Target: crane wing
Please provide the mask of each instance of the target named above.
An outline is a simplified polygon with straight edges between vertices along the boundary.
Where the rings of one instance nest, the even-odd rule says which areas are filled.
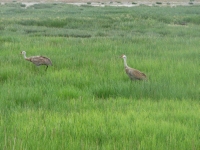
[[[43,56],[39,56],[45,60],[46,64],[51,65],[52,65],[52,63],[50,59],[50,58]]]
[[[42,56],[35,56],[27,58],[30,59],[28,60],[34,63],[34,64],[38,66],[41,65],[52,65],[51,60],[49,58]]]
[[[146,75],[142,72],[141,72],[138,70],[133,70],[133,75],[134,73],[135,78],[140,80],[141,79],[145,79],[146,77]]]
[[[134,80],[134,79],[139,80],[145,79],[146,77],[146,75],[138,70],[131,68],[126,68],[126,72],[130,78]]]

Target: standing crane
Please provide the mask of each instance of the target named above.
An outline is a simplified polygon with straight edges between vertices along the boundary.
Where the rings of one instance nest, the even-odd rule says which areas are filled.
[[[145,80],[147,78],[145,74],[143,72],[139,72],[141,71],[135,69],[128,66],[126,60],[127,59],[126,55],[123,55],[120,57],[124,59],[124,65],[126,73],[129,77],[131,80]]]
[[[26,57],[26,53],[27,52],[23,51],[20,53],[24,56],[25,60],[29,61],[33,63],[37,66],[44,65],[46,65],[46,69],[44,70],[48,70],[47,69],[50,64],[52,67],[52,63],[50,59],[46,57],[42,56],[36,56]]]

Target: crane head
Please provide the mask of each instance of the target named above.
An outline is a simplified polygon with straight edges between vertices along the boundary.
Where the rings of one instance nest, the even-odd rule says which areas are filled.
[[[126,60],[126,54],[125,56],[124,54],[120,57],[124,59],[125,58]]]
[[[27,53],[25,51],[21,51],[21,55],[22,53],[23,55]]]

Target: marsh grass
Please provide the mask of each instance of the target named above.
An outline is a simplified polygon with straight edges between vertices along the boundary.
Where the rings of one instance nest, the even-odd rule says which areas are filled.
[[[104,8],[55,4],[45,4],[35,5],[26,9],[17,4],[11,4],[1,5],[0,26],[0,69],[0,99],[0,126],[0,135],[1,149],[153,149],[199,149],[199,106],[199,62],[199,28],[198,15],[200,10],[198,6],[169,8],[150,7],[118,8],[108,7]],[[148,80],[143,82],[131,82],[124,70],[123,61],[119,56],[126,53],[128,65],[142,71],[148,76]],[[19,53],[23,50],[27,51],[27,56],[43,55],[51,58],[53,64],[45,72],[45,66],[37,67],[23,58]],[[181,25],[184,20],[185,24]]]

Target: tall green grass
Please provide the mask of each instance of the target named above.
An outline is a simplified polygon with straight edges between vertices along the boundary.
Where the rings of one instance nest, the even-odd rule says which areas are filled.
[[[199,6],[169,8],[171,7],[147,7],[143,6],[131,8],[95,7],[77,6],[58,4],[38,4],[26,9],[19,4],[8,3],[0,6],[0,85],[0,132],[0,149],[7,149],[137,149],[188,149],[199,149],[199,109],[199,95],[200,91],[199,84],[200,66],[199,55],[199,28],[198,15],[200,11]],[[140,70],[149,76],[147,82],[131,82],[124,71],[123,62],[119,56],[126,53],[129,66]],[[45,72],[45,66],[37,67],[23,58],[19,53],[23,50],[27,51],[27,56],[43,55],[51,58],[53,64]]]

